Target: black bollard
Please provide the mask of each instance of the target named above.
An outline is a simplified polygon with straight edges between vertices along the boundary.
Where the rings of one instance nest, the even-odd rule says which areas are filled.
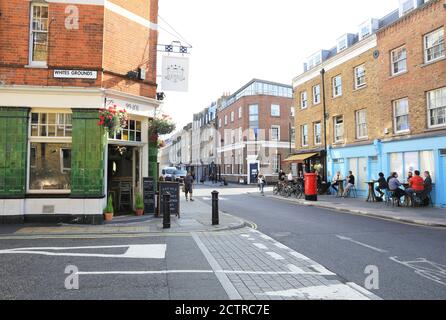
[[[219,192],[215,191],[213,191],[212,194],[212,225],[219,225],[219,217],[218,198]]]
[[[163,229],[168,229],[171,227],[170,206],[170,197],[171,197],[170,193],[167,192],[163,194]]]

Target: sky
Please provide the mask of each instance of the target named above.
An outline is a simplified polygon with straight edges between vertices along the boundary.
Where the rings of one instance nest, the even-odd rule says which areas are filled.
[[[159,19],[159,44],[168,44],[177,39],[167,32],[176,33],[169,26],[173,27],[192,47],[190,57],[189,91],[185,93],[165,91],[166,97],[161,111],[171,116],[179,129],[191,122],[193,114],[201,111],[226,92],[232,93],[254,78],[278,82],[291,85],[292,79],[303,72],[303,64],[307,57],[321,49],[329,49],[335,46],[338,38],[347,33],[358,33],[358,25],[371,18],[380,18],[398,8],[398,0],[247,0],[159,0],[159,15],[163,20]],[[164,53],[158,53],[158,75],[161,71],[161,61]],[[157,83],[161,83],[160,76]]]

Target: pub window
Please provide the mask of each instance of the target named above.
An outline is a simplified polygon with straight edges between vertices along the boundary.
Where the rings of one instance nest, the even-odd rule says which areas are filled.
[[[31,115],[31,128],[30,132],[32,137],[71,137],[72,133],[72,115],[68,113],[40,113],[32,112]]]
[[[48,6],[42,3],[34,3],[31,5],[30,16],[30,36],[29,57],[30,65],[39,65],[44,66],[47,64],[48,52]]]
[[[71,188],[71,169],[72,115],[69,113],[45,112],[31,112],[30,118],[29,143],[29,165],[28,193],[69,193]]]
[[[142,124],[141,121],[133,120],[128,120],[126,128],[122,129],[120,132],[112,133],[109,134],[109,138],[112,140],[128,141],[133,142],[141,142],[142,140],[141,132],[142,132],[141,128]]]

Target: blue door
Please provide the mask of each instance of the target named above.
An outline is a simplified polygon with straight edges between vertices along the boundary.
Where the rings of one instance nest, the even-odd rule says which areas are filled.
[[[251,163],[250,166],[250,183],[257,183],[258,163]]]
[[[438,178],[436,179],[437,181],[437,185],[439,185],[440,189],[439,199],[437,199],[438,203],[438,205],[442,206],[446,206],[446,187],[445,183],[444,178],[446,175],[446,155],[444,156],[440,156],[440,174]],[[441,180],[438,179],[440,178]]]

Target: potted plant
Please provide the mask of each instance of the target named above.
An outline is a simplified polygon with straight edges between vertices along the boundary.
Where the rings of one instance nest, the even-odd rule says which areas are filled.
[[[112,221],[114,213],[113,201],[112,197],[109,196],[107,201],[107,205],[105,209],[104,210],[104,217],[105,221]]]
[[[140,193],[136,193],[135,205],[136,215],[137,216],[143,216],[144,212],[144,204],[142,195]]]

